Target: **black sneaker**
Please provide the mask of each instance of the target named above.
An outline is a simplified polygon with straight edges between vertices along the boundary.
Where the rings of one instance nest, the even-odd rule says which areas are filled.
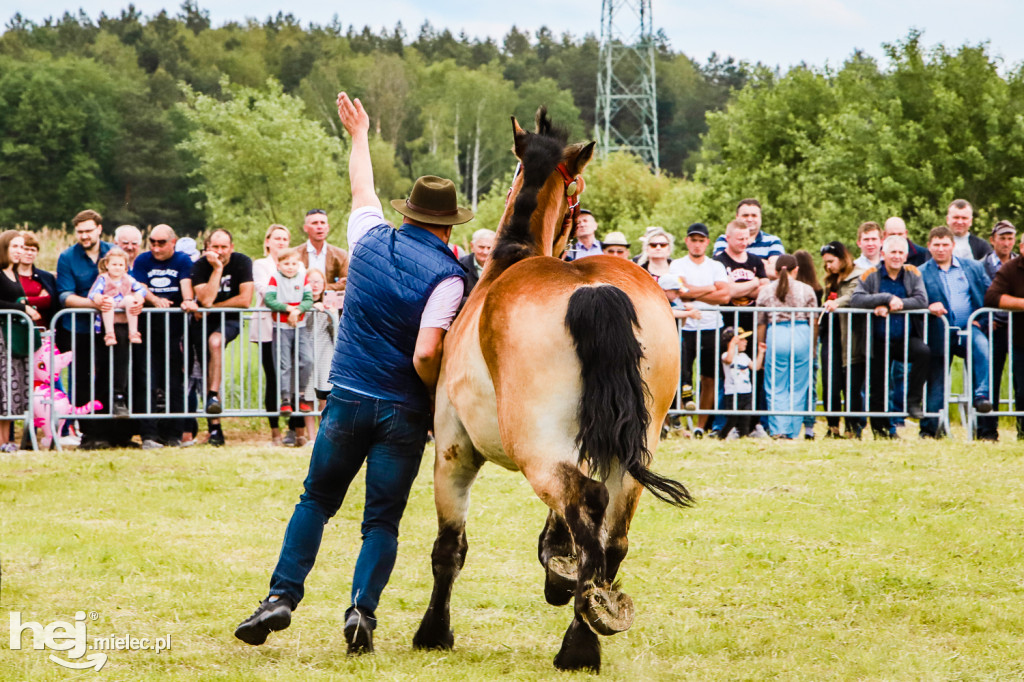
[[[371,620],[363,614],[356,608],[350,608],[344,628],[344,634],[348,645],[347,654],[352,655],[359,655],[367,653],[373,653],[373,638]]]
[[[210,445],[219,447],[225,445],[225,440],[224,435],[222,430],[218,429],[215,431],[211,431],[209,436],[208,443]]]
[[[976,411],[981,414],[987,414],[993,410],[993,403],[985,398],[978,398],[973,401],[973,405]]]
[[[206,413],[211,414],[220,414],[222,411],[222,406],[217,395],[210,395],[206,403],[205,408]]]
[[[118,418],[125,418],[130,416],[130,412],[127,405],[124,397],[115,397],[112,413],[113,417]]]
[[[290,625],[292,609],[291,601],[287,598],[274,596],[264,600],[252,615],[241,623],[234,632],[235,637],[248,644],[255,646],[262,645],[266,640],[270,632],[286,629]]]

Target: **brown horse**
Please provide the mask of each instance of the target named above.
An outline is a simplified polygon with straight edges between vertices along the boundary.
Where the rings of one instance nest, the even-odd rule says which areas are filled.
[[[513,118],[514,150],[522,166],[513,183],[491,255],[479,281],[448,334],[436,397],[434,485],[439,529],[432,553],[434,584],[430,604],[413,641],[416,648],[451,648],[450,595],[467,553],[466,524],[470,487],[486,460],[523,474],[550,510],[539,544],[539,558],[545,569],[545,597],[550,604],[563,605],[574,597],[574,616],[554,662],[559,669],[600,669],[599,634],[609,635],[629,628],[633,617],[632,600],[612,585],[628,547],[627,534],[643,487],[672,504],[684,506],[692,501],[683,485],[653,473],[648,467],[679,377],[679,345],[676,326],[665,296],[650,275],[633,263],[600,255],[567,264],[558,258],[575,228],[576,195],[582,187],[581,172],[593,154],[594,143],[566,145],[566,135],[553,129],[543,109],[537,113],[537,133],[526,133]]]

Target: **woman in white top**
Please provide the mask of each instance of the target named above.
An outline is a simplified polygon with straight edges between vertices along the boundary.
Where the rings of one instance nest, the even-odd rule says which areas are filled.
[[[262,366],[265,374],[265,411],[277,413],[280,409],[277,381],[278,364],[276,358],[272,320],[270,313],[257,313],[250,326],[250,341],[260,345]],[[264,307],[264,298],[272,275],[276,272],[278,255],[290,248],[290,231],[286,226],[273,224],[267,228],[263,245],[264,257],[253,261],[253,276],[255,295],[254,307]],[[280,415],[267,417],[271,428],[272,444],[278,446],[284,444],[279,425]],[[303,424],[302,418],[295,418],[299,426]],[[289,433],[289,438],[297,438],[293,434]]]

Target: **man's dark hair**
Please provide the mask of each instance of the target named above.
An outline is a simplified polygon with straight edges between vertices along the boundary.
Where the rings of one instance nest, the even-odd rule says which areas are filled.
[[[935,239],[947,238],[951,241],[956,241],[953,232],[946,226],[938,226],[931,229],[928,236],[928,245]]]
[[[72,221],[72,226],[76,228],[78,224],[91,220],[95,222],[98,226],[102,224],[102,216],[97,212],[91,209],[87,209],[76,214]]]
[[[755,206],[761,209],[761,204],[757,199],[753,198],[745,198],[738,203],[736,209],[736,214],[738,214],[741,208],[746,205],[750,205]]]
[[[229,243],[233,245],[233,236],[231,232],[225,228],[217,228],[210,233],[207,237],[205,241],[206,245],[208,246],[213,236],[218,233],[222,233],[228,236],[229,240]]]
[[[951,209],[955,208],[959,210],[967,208],[973,210],[973,206],[967,200],[961,199],[955,199],[947,208],[947,212]]]

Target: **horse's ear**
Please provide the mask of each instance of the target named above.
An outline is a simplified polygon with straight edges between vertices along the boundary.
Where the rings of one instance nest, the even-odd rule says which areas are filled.
[[[547,135],[551,133],[552,127],[552,123],[547,114],[546,106],[541,105],[538,109],[535,116],[535,129],[538,134]]]
[[[587,164],[591,161],[596,143],[596,142],[585,143],[574,145],[575,149],[570,153],[567,168],[571,176],[580,175]]]
[[[513,127],[514,141],[513,150],[518,160],[522,160],[524,154],[529,133],[522,129],[514,115],[511,119]]]

